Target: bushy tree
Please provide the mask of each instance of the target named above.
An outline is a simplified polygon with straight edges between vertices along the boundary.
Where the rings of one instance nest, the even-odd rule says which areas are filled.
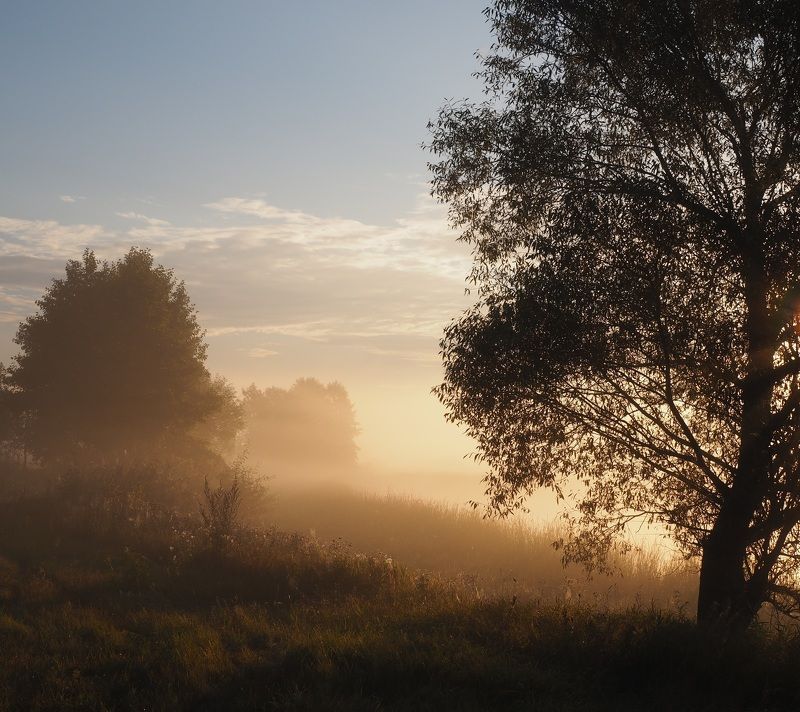
[[[0,362],[0,459],[17,460],[23,459],[22,436],[23,417],[18,411],[15,401],[15,394],[11,384],[10,372],[4,364]]]
[[[447,376],[438,392],[453,419],[465,424],[490,468],[487,483],[492,506],[501,511],[513,510],[536,486],[563,490],[573,482],[580,516],[566,555],[591,562],[600,559],[633,519],[646,518],[666,525],[687,555],[701,557],[698,618],[747,625],[764,601],[796,608],[800,517],[800,141],[800,4],[786,0],[498,0],[486,11],[497,39],[482,72],[488,95],[484,102],[446,105],[432,129],[434,193],[450,205],[452,220],[473,247],[478,303],[448,328],[442,345]]]
[[[161,457],[178,447],[191,447],[192,430],[214,416],[225,401],[223,391],[213,383],[205,366],[206,344],[184,284],[176,279],[172,271],[154,263],[151,252],[133,247],[121,260],[100,263],[88,249],[81,260],[67,262],[65,278],[55,279],[37,304],[40,310],[21,324],[15,340],[21,349],[10,375],[20,409],[26,416],[25,441],[31,452],[44,463],[87,464],[117,463]]]
[[[254,384],[244,391],[243,404],[245,415],[245,441],[248,455],[258,461],[281,467],[312,467],[316,469],[334,469],[355,464],[357,453],[355,437],[358,432],[353,407],[345,388],[339,383],[323,384],[312,377],[297,380],[289,389],[269,388],[260,390]]]
[[[194,437],[204,443],[214,452],[222,456],[230,458],[234,454],[237,443],[237,437],[244,426],[244,406],[238,397],[236,388],[222,376],[216,376],[211,379],[209,386],[216,403],[214,411],[196,426],[192,431]]]

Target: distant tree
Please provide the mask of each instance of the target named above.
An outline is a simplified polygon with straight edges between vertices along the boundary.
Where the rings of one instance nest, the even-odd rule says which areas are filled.
[[[37,304],[40,310],[20,325],[15,342],[21,347],[9,379],[17,393],[18,407],[27,414],[25,437],[27,447],[40,461],[72,464],[114,462],[157,457],[187,443],[194,428],[216,415],[225,399],[219,387],[213,383],[205,366],[206,344],[184,284],[178,281],[171,270],[155,264],[149,251],[132,248],[120,261],[100,263],[88,249],[81,260],[67,262],[65,278],[55,279]]]
[[[800,526],[800,38],[800,4],[786,0],[741,2],[736,0],[498,0],[486,11],[497,39],[481,73],[489,95],[485,103],[446,105],[432,129],[434,193],[450,205],[452,220],[473,248],[478,304],[449,327],[442,343],[446,372],[439,394],[452,419],[465,424],[490,468],[486,488],[497,511],[513,510],[537,486],[563,490],[574,481],[580,519],[565,554],[590,562],[602,557],[630,522],[644,518],[664,524],[687,555],[702,558],[697,618],[746,626],[765,601],[797,609]]]
[[[247,453],[253,459],[278,465],[299,466],[313,466],[317,468],[336,468],[355,464],[357,456],[355,437],[358,433],[353,406],[345,388],[339,383],[323,384],[311,377],[297,380],[290,389],[270,388],[259,390],[254,384],[244,391],[243,398],[246,425],[245,434]]]
[[[244,407],[238,397],[236,388],[222,376],[215,376],[210,380],[209,387],[216,403],[215,408],[212,413],[193,428],[192,432],[195,437],[220,455],[230,457],[235,453],[237,436],[244,427]]]

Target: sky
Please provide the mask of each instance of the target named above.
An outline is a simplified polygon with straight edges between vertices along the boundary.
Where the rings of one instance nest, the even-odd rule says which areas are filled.
[[[447,226],[445,210],[429,197],[425,127],[446,100],[480,96],[475,53],[486,49],[492,40],[482,12],[486,0],[306,0],[302,2],[192,0],[117,2],[102,0],[0,2],[0,96],[0,361],[8,362],[15,352],[13,333],[51,280],[88,247],[107,260],[119,257],[132,245],[147,247],[186,284],[207,334],[209,369],[238,385],[287,386],[304,375],[343,383],[351,395],[361,427],[361,461],[398,471],[463,473],[477,483],[480,469],[467,458],[473,446],[444,415],[431,390],[442,378],[437,344],[445,325],[469,305],[465,279],[470,267],[469,251]]]

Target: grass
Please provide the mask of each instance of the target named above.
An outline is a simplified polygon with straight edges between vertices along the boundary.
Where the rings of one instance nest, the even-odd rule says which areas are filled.
[[[800,668],[800,640],[793,631],[756,629],[734,639],[696,626],[677,611],[642,603],[621,608],[601,601],[493,594],[456,577],[403,567],[396,556],[358,553],[342,543],[275,531],[245,530],[224,546],[211,546],[197,518],[160,517],[144,522],[126,519],[111,528],[88,512],[77,518],[62,500],[38,498],[0,504],[0,710],[791,710],[800,706],[800,691],[795,684]]]
[[[615,561],[616,574],[611,577],[601,574],[587,578],[585,571],[577,566],[563,568],[560,555],[551,545],[560,535],[554,527],[534,527],[521,520],[492,520],[471,509],[421,500],[405,496],[380,496],[356,493],[345,488],[318,487],[281,491],[266,520],[286,530],[303,532],[325,542],[337,538],[354,551],[382,554],[420,571],[464,580],[485,594],[528,599],[563,599],[567,596],[614,606],[629,606],[641,602],[656,602],[659,606],[681,610],[691,610],[697,592],[697,572],[691,563],[666,559],[654,549],[639,550]]]

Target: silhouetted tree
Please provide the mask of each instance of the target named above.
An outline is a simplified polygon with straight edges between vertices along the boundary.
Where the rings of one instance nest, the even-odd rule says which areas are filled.
[[[244,426],[244,410],[242,402],[238,399],[235,387],[222,376],[216,376],[211,379],[209,386],[216,402],[216,406],[209,416],[195,426],[192,432],[194,436],[220,455],[230,457],[235,451],[237,436]]]
[[[177,447],[189,446],[193,429],[217,413],[225,398],[205,369],[206,344],[184,284],[176,280],[171,270],[155,264],[149,251],[132,248],[120,261],[99,264],[91,250],[85,252],[81,261],[68,261],[65,278],[55,279],[38,303],[39,311],[21,324],[15,339],[21,350],[10,377],[17,394],[19,407],[27,413],[25,440],[31,452],[43,462],[75,464],[121,462],[159,457]]]
[[[270,388],[259,390],[254,384],[244,391],[243,397],[246,425],[245,433],[247,454],[256,460],[281,466],[312,466],[318,469],[343,467],[355,464],[357,452],[354,438],[358,432],[353,407],[345,388],[339,383],[323,384],[311,377],[297,380],[290,389]]]
[[[23,415],[19,413],[15,400],[15,395],[12,385],[9,371],[4,364],[0,362],[0,458],[21,460],[24,458],[22,444],[22,431]]]
[[[641,517],[665,524],[686,554],[702,557],[697,618],[746,625],[765,600],[786,608],[798,604],[798,536],[800,532],[800,320],[800,221],[800,5],[790,1],[681,0],[498,0],[486,11],[497,40],[481,71],[489,97],[484,103],[446,105],[433,127],[434,190],[473,249],[479,303],[447,329],[442,345],[446,374],[438,393],[453,419],[465,424],[490,468],[486,481],[492,505],[502,512],[516,507],[534,487],[549,487],[560,493],[569,481],[580,506],[566,556],[587,561],[601,558],[629,522]]]

